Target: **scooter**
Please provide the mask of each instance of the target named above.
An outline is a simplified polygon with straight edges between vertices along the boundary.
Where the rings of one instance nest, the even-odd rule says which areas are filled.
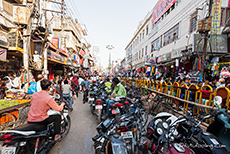
[[[227,114],[227,110],[225,109],[218,109],[220,110],[215,113],[214,114],[214,122],[213,122],[208,126],[207,131],[208,132],[214,135],[220,140],[227,150],[229,153],[230,151],[230,115]],[[218,96],[217,95],[214,99],[214,103],[218,106],[220,106],[222,102],[222,97]]]
[[[1,145],[1,153],[4,154],[44,154],[48,153],[51,149],[57,142],[58,141],[55,141],[53,137],[54,127],[53,123],[52,123],[48,125],[49,126],[38,124],[28,124],[21,127],[13,130],[9,130],[1,131],[0,132],[3,135],[0,137]],[[62,139],[67,136],[71,127],[71,120],[69,115],[68,114],[68,107],[65,106],[63,110],[64,111],[58,112],[59,111],[50,110],[48,111],[48,115],[61,115],[61,131]],[[56,94],[55,96],[55,100],[60,100],[60,95]]]

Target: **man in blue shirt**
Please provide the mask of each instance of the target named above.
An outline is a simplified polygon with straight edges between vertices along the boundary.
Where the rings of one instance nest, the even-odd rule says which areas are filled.
[[[83,98],[83,104],[88,101],[88,91],[90,87],[90,81],[86,78],[88,77],[84,77],[84,88],[86,88],[82,90],[84,91]]]

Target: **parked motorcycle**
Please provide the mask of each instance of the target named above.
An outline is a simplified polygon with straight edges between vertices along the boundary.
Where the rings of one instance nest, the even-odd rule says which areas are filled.
[[[175,141],[175,130],[174,126],[176,125],[175,123],[177,118],[171,114],[165,113],[164,112],[157,115],[156,116],[151,123],[147,129],[146,136],[149,140],[150,141],[146,141],[143,145],[140,145],[140,149],[142,149],[143,153],[148,153],[148,151],[149,151],[154,154],[156,153],[161,154],[161,153],[164,154],[168,153],[173,154],[195,154],[195,152],[191,149],[183,145],[176,142]]]
[[[1,147],[1,153],[4,154],[44,154],[48,153],[51,149],[56,143],[58,141],[54,141],[53,134],[54,130],[54,126],[52,122],[51,124],[47,125],[49,126],[38,124],[28,124],[21,127],[17,129],[1,131],[0,134],[3,134],[0,138]],[[63,110],[64,111],[58,112],[59,111],[50,110],[48,111],[48,115],[61,115],[61,130],[62,140],[68,134],[71,127],[71,120],[69,115],[68,114],[68,107],[65,106]],[[55,96],[55,100],[60,100],[60,95],[56,94]]]

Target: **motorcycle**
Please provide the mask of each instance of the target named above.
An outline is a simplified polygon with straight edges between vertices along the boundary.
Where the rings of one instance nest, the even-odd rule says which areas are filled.
[[[91,138],[94,142],[95,153],[98,154],[98,153],[103,154],[103,153],[108,154],[117,154],[121,153],[128,154],[133,154],[138,151],[138,147],[136,143],[136,135],[135,133],[137,129],[135,127],[136,125],[134,121],[135,117],[131,115],[122,115],[122,116],[116,119],[117,118],[111,118],[113,119],[108,118],[97,127],[97,130],[99,134]]]
[[[229,153],[230,151],[230,117],[227,113],[227,110],[225,109],[219,109],[219,111],[213,113],[212,115],[212,117],[213,115],[215,120],[208,126],[207,131],[207,132],[212,134],[216,136],[221,143],[225,145],[225,147]],[[222,102],[222,97],[218,96],[217,95],[214,99],[214,103],[218,106],[220,106]]]
[[[1,153],[4,154],[9,154],[7,153],[16,154],[44,154],[48,153],[51,149],[57,142],[58,141],[55,141],[53,137],[54,127],[53,123],[52,123],[48,125],[34,124],[28,124],[16,129],[12,130],[10,130],[0,131],[0,134],[2,134],[1,138],[0,136],[1,149]],[[69,115],[68,114],[68,107],[65,106],[63,110],[64,111],[58,112],[59,111],[50,110],[48,111],[48,115],[61,115],[61,131],[62,139],[67,136],[71,127],[71,120]],[[60,95],[56,94],[55,96],[55,100],[59,101],[60,99]]]
[[[175,135],[176,137],[175,130],[174,126],[175,127],[177,123],[176,123],[178,119],[174,116],[168,113],[163,112],[155,116],[153,120],[149,125],[147,129],[146,136],[149,140],[150,141],[147,141],[143,144],[138,147],[144,152],[142,153],[148,153],[148,151],[149,151],[154,154],[156,153],[160,154],[164,154],[168,153],[173,154],[195,154],[195,152],[191,149],[186,146],[183,145],[176,142],[175,141]]]

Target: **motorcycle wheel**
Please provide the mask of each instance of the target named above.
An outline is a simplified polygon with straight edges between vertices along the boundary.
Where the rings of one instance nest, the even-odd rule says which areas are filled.
[[[94,115],[94,113],[93,106],[91,104],[90,109],[92,114]]]
[[[69,116],[69,114],[64,120],[64,122],[61,127],[61,133],[63,138],[65,138],[69,132],[71,127],[71,120]]]
[[[34,154],[35,150],[36,140],[38,139],[30,139],[32,140],[28,140],[25,146],[21,147],[19,151],[16,153],[21,154]],[[39,141],[38,149],[36,153],[37,153],[41,154],[40,153],[39,151],[43,149],[41,149],[42,147],[45,143],[44,144],[45,140],[41,138],[40,139],[40,143]]]

